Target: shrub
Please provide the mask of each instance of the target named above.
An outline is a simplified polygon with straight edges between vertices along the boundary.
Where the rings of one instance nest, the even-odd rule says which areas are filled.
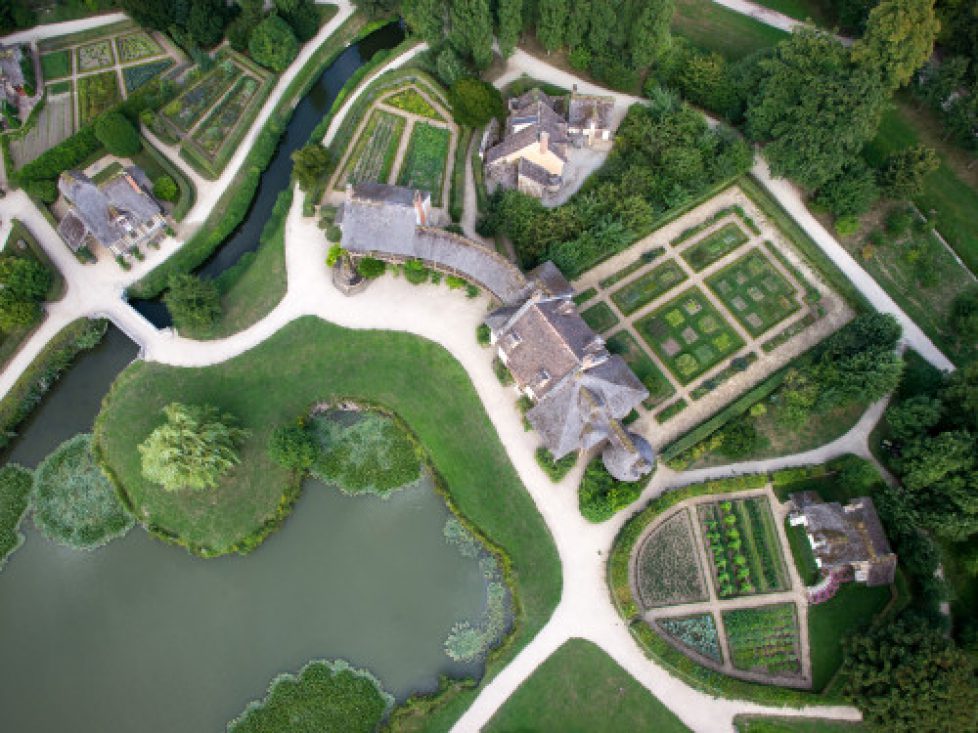
[[[481,346],[488,346],[491,341],[491,329],[486,324],[482,323],[477,326],[476,331],[476,337],[477,343]]]
[[[454,50],[451,46],[446,44],[444,48],[438,53],[436,60],[436,73],[439,78],[446,86],[450,87],[462,78],[470,75],[470,72],[461,58]]]
[[[91,434],[80,434],[65,442],[43,461],[37,469],[33,500],[35,524],[46,537],[61,544],[77,549],[92,549],[126,533],[134,524],[133,518],[120,502],[114,489],[97,464],[92,453]]]
[[[644,482],[622,482],[612,477],[599,457],[592,460],[586,468],[578,491],[580,512],[584,518],[591,522],[602,522],[612,517],[616,512],[632,503],[641,495]]]
[[[333,225],[329,225],[326,229],[326,235],[327,239],[331,242],[337,243],[341,241],[342,237],[342,231],[339,226]]]
[[[541,446],[536,449],[535,457],[538,464],[551,480],[556,483],[560,481],[567,475],[577,462],[578,454],[573,452],[558,460],[554,460],[553,455],[546,447]]]
[[[895,237],[901,237],[908,234],[916,217],[910,207],[904,206],[900,206],[891,210],[886,217],[885,226],[887,233]]]
[[[100,117],[95,124],[95,136],[110,153],[122,157],[128,157],[140,152],[142,145],[138,133],[128,119],[119,112],[108,112]]]
[[[492,366],[495,374],[500,383],[504,386],[507,386],[513,383],[513,377],[506,365],[497,357],[493,359]]]
[[[305,471],[311,468],[318,454],[316,441],[301,422],[300,423],[280,426],[273,431],[268,444],[268,453],[270,458],[280,465],[288,469],[296,471]]]
[[[0,469],[0,570],[8,558],[23,542],[24,538],[19,529],[21,521],[26,514],[30,503],[30,496],[33,485],[33,479],[30,471],[14,464],[8,464]]]
[[[837,219],[834,225],[836,233],[842,236],[850,236],[856,233],[859,228],[859,221],[857,217],[849,215],[847,216],[843,216]]]
[[[95,134],[94,126],[85,126],[75,134],[45,152],[33,161],[23,166],[17,173],[17,180],[22,183],[29,180],[46,179],[55,179],[64,171],[76,167],[100,149],[101,144]]]
[[[823,207],[836,217],[853,216],[865,213],[880,196],[874,172],[862,162],[856,161],[847,166],[836,176],[821,186],[816,193],[815,202],[818,206]]]
[[[165,174],[156,179],[153,185],[153,192],[155,197],[160,200],[170,202],[175,202],[179,197],[179,188],[175,180],[168,175]]]
[[[431,271],[418,260],[409,260],[404,263],[403,270],[406,279],[411,283],[417,285],[427,282]]]
[[[176,273],[169,276],[169,288],[163,299],[178,328],[206,328],[214,324],[221,314],[220,297],[217,287],[213,281],[199,278],[193,275]]]
[[[494,118],[503,119],[506,114],[505,104],[499,91],[492,85],[477,79],[469,78],[462,78],[451,85],[448,95],[454,118],[459,124],[470,127],[481,127]]]
[[[360,259],[357,263],[357,270],[365,279],[375,279],[383,275],[386,270],[387,265],[384,261],[373,258],[366,257]]]
[[[36,198],[45,203],[52,203],[57,200],[59,194],[56,183],[52,180],[46,179],[30,180],[25,182],[24,187],[26,193],[32,198]]]
[[[283,72],[298,55],[299,43],[292,29],[283,19],[273,14],[258,24],[251,32],[248,48],[251,55],[258,63],[276,72]]]

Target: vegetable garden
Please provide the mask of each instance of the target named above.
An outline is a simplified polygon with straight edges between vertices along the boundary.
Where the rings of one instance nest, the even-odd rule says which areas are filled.
[[[683,509],[670,516],[657,528],[651,532],[642,545],[636,559],[635,575],[638,594],[643,605],[647,608],[706,600],[708,596],[687,511]]]
[[[163,50],[146,32],[138,32],[132,34],[116,37],[115,41],[120,63],[126,63],[162,54]]]
[[[79,108],[81,125],[92,121],[101,114],[122,101],[116,73],[113,71],[96,74],[77,78],[77,86],[79,98]]]
[[[110,40],[102,40],[94,43],[77,48],[76,53],[76,67],[79,72],[85,72],[99,69],[114,65],[115,61]]]
[[[665,634],[691,650],[717,663],[723,662],[716,625],[712,614],[705,613],[682,617],[659,619],[656,623]]]
[[[233,62],[226,61],[219,64],[195,85],[163,108],[163,115],[183,132],[189,131],[197,120],[222,96],[241,71]]]
[[[801,673],[799,654],[800,647],[795,605],[788,603],[723,612],[723,617],[732,663],[735,668],[746,671],[759,671],[772,675],[794,676]]]
[[[243,114],[245,109],[259,88],[259,82],[251,76],[243,76],[238,78],[228,95],[217,105],[206,119],[197,128],[192,139],[199,144],[212,156],[216,155],[229,136]]]
[[[398,184],[431,192],[433,206],[441,206],[442,188],[451,139],[451,133],[447,128],[430,125],[426,123],[415,123],[406,154],[398,175]]]
[[[355,185],[365,182],[375,182],[384,183],[388,181],[405,124],[405,118],[379,110],[375,110],[360,136],[347,164],[348,172],[339,179],[338,186],[342,187],[346,182]]]
[[[170,58],[165,60],[155,61],[139,65],[126,67],[122,70],[127,93],[130,93],[144,85],[159,74],[170,68],[174,64]]]

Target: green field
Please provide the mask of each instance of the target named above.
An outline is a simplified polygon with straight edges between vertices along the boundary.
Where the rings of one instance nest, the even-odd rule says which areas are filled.
[[[673,374],[685,385],[735,352],[743,345],[743,341],[696,286],[684,292],[652,313],[636,322],[635,327]]]
[[[774,10],[797,20],[805,21],[810,20],[817,25],[830,28],[833,24],[831,4],[823,0],[756,0],[757,4]]]
[[[600,333],[607,331],[619,323],[619,319],[608,305],[604,302],[600,302],[580,313],[582,318],[593,331]]]
[[[648,408],[655,407],[673,395],[675,390],[671,383],[628,331],[622,330],[607,339],[607,347],[611,353],[621,355],[632,371],[650,392],[650,396],[643,404]]]
[[[706,282],[710,288],[751,335],[757,337],[798,310],[800,306],[795,296],[795,289],[777,270],[760,250],[754,249],[709,278]]]
[[[45,80],[52,80],[66,77],[71,75],[72,66],[71,63],[71,55],[68,51],[62,50],[45,54],[41,56],[41,67],[43,76]]]
[[[738,733],[864,733],[865,729],[861,724],[821,719],[797,718],[737,717],[735,722]]]
[[[116,73],[112,71],[85,76],[77,78],[77,87],[79,99],[79,111],[82,124],[90,122],[122,100]]]
[[[611,297],[623,314],[630,315],[664,294],[688,278],[685,273],[675,261],[669,260],[659,265],[643,275],[633,280],[613,293]]]
[[[424,123],[415,123],[404,159],[398,174],[397,184],[430,192],[433,206],[441,206],[442,188],[451,139],[451,134],[448,129],[434,126]]]
[[[626,731],[654,731],[658,733],[682,733],[690,730],[658,700],[599,648],[590,642],[580,639],[571,639],[562,646],[531,675],[503,705],[483,729],[484,733],[522,733],[550,731],[564,733],[620,733]]]
[[[693,268],[697,272],[701,271],[730,252],[747,242],[749,238],[736,223],[731,222],[683,250],[682,256]]]
[[[688,39],[695,45],[707,51],[714,51],[731,60],[742,58],[758,50],[769,48],[788,37],[787,33],[714,3],[710,0],[678,0],[672,23],[672,31]]]

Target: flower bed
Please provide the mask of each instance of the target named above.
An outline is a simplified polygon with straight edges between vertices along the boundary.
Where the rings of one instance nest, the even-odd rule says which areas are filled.
[[[759,671],[767,674],[792,676],[800,674],[801,668],[798,654],[799,644],[795,604],[788,603],[754,608],[733,610],[722,614],[733,666],[738,669],[748,671]]]
[[[123,68],[123,76],[127,92],[130,93],[143,86],[159,74],[168,69],[173,65],[172,59],[168,59]]]
[[[698,272],[725,256],[748,241],[748,237],[737,224],[731,222],[726,224],[719,229],[682,252],[683,258]]]
[[[687,510],[680,510],[667,519],[646,538],[640,547],[635,563],[636,586],[642,605],[647,608],[707,600],[707,593],[698,558]]]
[[[599,302],[581,313],[581,317],[592,330],[598,333],[607,331],[619,323],[619,319],[605,302]]]
[[[704,613],[684,617],[660,619],[656,622],[663,633],[677,641],[682,645],[707,658],[718,663],[722,663],[722,654],[715,622],[712,614]]]
[[[106,39],[87,45],[79,47],[76,51],[76,67],[79,72],[83,72],[90,71],[114,65],[115,62],[110,41]]]
[[[251,101],[259,87],[259,82],[251,76],[242,76],[236,81],[229,94],[216,106],[208,117],[198,127],[192,139],[213,157],[227,140],[231,132],[240,119],[245,109]]]
[[[623,314],[629,315],[640,309],[688,278],[678,263],[673,260],[668,260],[614,292],[611,297]]]
[[[163,52],[159,45],[146,32],[138,32],[129,35],[116,37],[115,41],[120,63],[126,63],[162,54]]]

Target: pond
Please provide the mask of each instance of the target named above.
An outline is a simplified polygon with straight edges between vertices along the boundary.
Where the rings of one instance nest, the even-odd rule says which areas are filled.
[[[250,209],[243,222],[235,231],[197,271],[201,277],[215,278],[236,263],[242,255],[258,248],[260,234],[271,213],[278,195],[289,183],[292,168],[291,153],[305,145],[315,127],[325,116],[339,92],[353,73],[380,51],[396,47],[404,38],[404,30],[396,23],[390,23],[365,37],[342,52],[324,72],[296,108],[271,162],[261,177],[257,192]],[[159,329],[172,325],[172,318],[160,299],[144,300],[133,299],[130,303]]]
[[[383,499],[374,496],[346,497],[333,488],[310,480],[285,526],[250,556],[202,560],[154,539],[137,527],[125,537],[91,553],[66,550],[46,540],[26,521],[27,541],[0,573],[0,704],[4,730],[38,733],[126,731],[181,733],[220,731],[250,700],[262,697],[270,680],[281,671],[295,671],[311,658],[343,658],[374,673],[400,700],[412,692],[434,690],[439,674],[480,676],[482,665],[453,663],[443,652],[443,643],[456,620],[478,621],[487,596],[478,561],[465,558],[445,541],[441,531],[450,512],[426,482]],[[101,346],[82,357],[46,399],[6,457],[31,467],[66,437],[90,429],[100,401],[117,373],[133,358],[136,349],[113,328]]]

